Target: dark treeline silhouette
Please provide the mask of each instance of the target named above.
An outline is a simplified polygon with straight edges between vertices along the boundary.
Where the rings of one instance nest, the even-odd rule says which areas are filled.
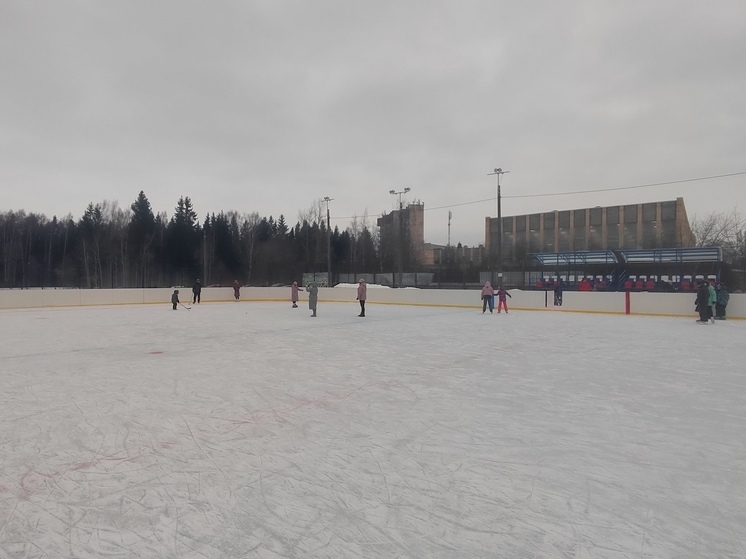
[[[241,284],[256,285],[286,284],[301,279],[303,272],[327,272],[327,224],[319,201],[309,210],[300,212],[295,226],[289,226],[284,217],[260,217],[258,213],[240,214],[234,211],[210,214],[200,223],[189,196],[180,198],[170,220],[165,213],[154,214],[147,196],[141,191],[128,210],[108,201],[88,205],[81,219],[76,221],[69,215],[61,219],[23,211],[0,212],[0,288],[49,287],[106,288],[163,287],[192,284],[196,278],[201,278],[203,285],[231,285],[236,278]],[[350,227],[341,232],[336,226],[331,233],[331,259],[334,273],[375,273],[383,271],[376,235],[369,228],[365,218],[354,218]]]

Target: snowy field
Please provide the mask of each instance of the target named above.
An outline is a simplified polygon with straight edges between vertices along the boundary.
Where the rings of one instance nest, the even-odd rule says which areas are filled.
[[[369,305],[367,318],[357,318],[358,306],[320,303],[318,319],[282,303],[212,303],[174,312],[168,305],[0,311],[0,557],[5,558],[611,558],[746,558],[746,321],[699,326],[691,319],[532,312],[491,315],[475,310]]]

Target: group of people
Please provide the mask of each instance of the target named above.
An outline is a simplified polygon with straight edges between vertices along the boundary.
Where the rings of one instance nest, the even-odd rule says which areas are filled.
[[[318,283],[312,282],[306,286],[305,291],[309,293],[309,308],[312,312],[311,317],[317,317],[318,289]],[[367,285],[364,279],[361,278],[358,283],[356,300],[360,303],[360,312],[359,317],[365,317],[365,302],[367,298]],[[292,308],[298,308],[298,304],[300,289],[296,280],[291,287],[291,296]]]
[[[192,289],[193,298],[192,299],[192,304],[196,304],[201,302],[201,293],[202,287],[200,279],[196,279]],[[175,289],[173,293],[171,298],[172,306],[173,310],[177,310],[178,305],[181,304],[179,298],[179,290]],[[238,299],[237,290],[236,292],[236,299]],[[234,285],[234,291],[237,289]],[[239,283],[236,280],[235,284]]]
[[[695,302],[695,309],[699,314],[700,318],[696,322],[699,324],[714,324],[716,320],[726,320],[726,309],[729,299],[729,294],[725,285],[721,283],[715,288],[710,281],[701,280],[698,284]]]
[[[505,288],[501,286],[499,286],[496,292],[489,281],[487,281],[481,291],[481,296],[483,303],[483,308],[482,313],[486,312],[487,308],[489,308],[490,313],[493,313],[495,300],[496,296],[498,300],[497,311],[499,314],[504,307],[506,315],[508,313],[507,298],[512,296]]]

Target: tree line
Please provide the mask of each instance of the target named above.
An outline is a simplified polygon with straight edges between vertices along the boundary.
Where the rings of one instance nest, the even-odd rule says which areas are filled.
[[[380,273],[389,250],[382,250],[375,229],[371,230],[366,215],[353,218],[351,225],[341,232],[337,226],[329,232],[320,199],[310,209],[300,212],[295,226],[289,225],[282,214],[278,218],[262,217],[257,213],[240,214],[235,211],[208,214],[200,224],[189,196],[179,198],[172,216],[154,212],[145,193],[141,190],[135,201],[126,209],[114,202],[90,203],[78,221],[69,215],[61,219],[23,211],[0,212],[0,288],[51,287],[102,288],[161,287],[192,284],[197,277],[206,285],[229,285],[235,280],[247,285],[269,285],[300,280],[304,272],[326,272],[329,246],[334,272],[353,273]]]

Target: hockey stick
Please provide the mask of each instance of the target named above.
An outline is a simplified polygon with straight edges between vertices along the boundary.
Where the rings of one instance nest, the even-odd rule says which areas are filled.
[[[181,303],[178,303],[187,310],[191,310],[191,307],[188,307]]]

